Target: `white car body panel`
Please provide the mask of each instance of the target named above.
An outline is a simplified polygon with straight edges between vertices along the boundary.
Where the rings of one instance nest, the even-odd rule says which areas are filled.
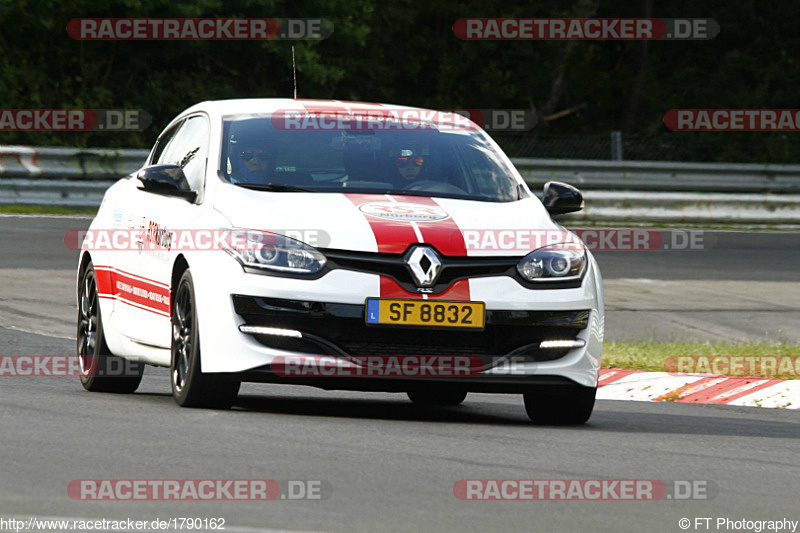
[[[107,191],[102,205],[89,230],[134,229],[152,221],[167,229],[249,228],[271,230],[324,231],[328,249],[375,253],[380,251],[369,216],[359,210],[356,201],[341,193],[291,193],[252,191],[225,182],[216,175],[222,142],[222,115],[293,108],[303,109],[301,102],[290,100],[236,100],[202,103],[185,111],[169,125],[202,111],[210,120],[210,137],[203,193],[199,204],[141,191],[134,176],[121,180]],[[242,372],[269,364],[275,356],[288,353],[266,347],[237,329],[244,321],[233,309],[232,294],[296,300],[363,305],[366,298],[382,296],[380,275],[341,269],[334,270],[317,279],[296,279],[245,272],[240,264],[225,251],[112,251],[90,250],[93,265],[112,268],[117,284],[127,276],[168,297],[175,263],[180,253],[188,264],[194,280],[200,335],[203,373]],[[581,287],[561,289],[528,289],[507,275],[468,279],[469,300],[485,302],[487,310],[591,310],[590,326],[579,335],[587,344],[554,361],[532,363],[522,368],[522,374],[562,376],[586,387],[596,387],[603,340],[604,318],[602,279],[595,260],[588,251],[589,262]],[[162,302],[161,313],[121,297],[104,297],[100,304],[107,343],[114,354],[164,367],[170,365],[171,322],[169,316],[169,302]],[[553,222],[541,203],[534,197],[512,202],[486,202],[433,197],[433,201],[449,215],[448,223],[462,230],[558,230],[562,227]],[[522,256],[517,250],[467,250],[465,256]],[[369,201],[393,203],[406,201],[398,196],[377,195]],[[514,168],[515,178],[528,190]]]

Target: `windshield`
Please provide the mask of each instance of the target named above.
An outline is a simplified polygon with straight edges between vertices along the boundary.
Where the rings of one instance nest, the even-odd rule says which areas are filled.
[[[276,128],[268,115],[225,117],[223,124],[223,149],[221,167],[223,177],[232,183],[266,190],[406,194],[501,202],[513,201],[527,195],[484,133],[478,130],[439,131],[434,129],[400,129],[353,131],[285,130]],[[275,185],[288,185],[282,188]]]

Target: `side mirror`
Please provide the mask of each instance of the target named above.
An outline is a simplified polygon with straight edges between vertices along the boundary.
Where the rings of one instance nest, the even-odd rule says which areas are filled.
[[[570,185],[560,182],[551,181],[544,184],[542,202],[547,211],[552,215],[558,215],[582,210],[584,206],[582,193],[576,188]]]
[[[167,164],[169,165],[157,165],[144,168],[137,174],[137,178],[142,184],[141,189],[151,193],[181,198],[194,202],[197,196],[196,192],[191,190],[187,179],[182,169],[179,165]]]

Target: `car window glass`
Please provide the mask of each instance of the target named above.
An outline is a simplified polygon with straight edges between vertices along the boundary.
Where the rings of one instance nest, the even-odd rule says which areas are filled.
[[[208,122],[205,117],[197,116],[187,120],[173,140],[169,144],[164,152],[158,160],[158,164],[173,164],[181,166],[192,190],[198,191],[203,187],[206,159],[208,150],[209,134]]]
[[[158,140],[152,159],[152,164],[163,164],[160,161],[167,147],[174,138],[184,121],[181,121],[162,134]]]
[[[473,187],[480,195],[500,198],[511,199],[516,197],[516,183],[508,179],[506,175],[502,170],[504,165],[496,153],[489,149],[486,144],[476,143],[466,143],[458,146],[458,150],[462,159],[465,163],[466,177]]]
[[[231,183],[264,184],[282,184],[319,192],[385,193],[389,191],[465,199],[506,202],[518,199],[518,182],[498,151],[491,144],[483,132],[403,128],[373,128],[358,130],[292,130],[278,128],[268,116],[229,116],[223,123],[223,149],[220,168]]]

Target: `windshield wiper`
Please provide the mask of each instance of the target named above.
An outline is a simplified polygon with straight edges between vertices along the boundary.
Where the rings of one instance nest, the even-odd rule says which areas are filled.
[[[407,196],[414,196],[429,197],[433,195],[441,195],[441,193],[437,193],[429,191],[421,190],[390,190],[378,194],[402,195]]]
[[[296,186],[286,184],[274,183],[261,184],[249,183],[236,183],[235,185],[245,188],[259,191],[280,192],[313,192],[312,190]]]

